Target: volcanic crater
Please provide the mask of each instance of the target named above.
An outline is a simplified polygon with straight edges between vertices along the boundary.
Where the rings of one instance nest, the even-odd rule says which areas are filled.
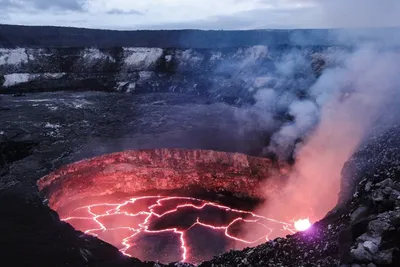
[[[147,261],[200,263],[228,250],[254,246],[274,238],[295,232],[293,222],[284,222],[254,213],[257,206],[277,194],[284,185],[286,176],[290,170],[290,166],[284,163],[275,162],[266,158],[259,158],[237,153],[230,153],[204,150],[164,149],[127,151],[84,160],[63,167],[39,180],[38,187],[48,200],[49,206],[59,214],[62,220],[72,225],[75,229],[96,237],[115,246],[125,255]],[[260,229],[257,236],[246,235],[245,229],[249,227]]]

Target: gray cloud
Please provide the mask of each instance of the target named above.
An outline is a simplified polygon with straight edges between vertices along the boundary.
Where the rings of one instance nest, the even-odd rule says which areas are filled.
[[[240,29],[244,30],[249,29],[282,28],[351,28],[374,27],[400,27],[400,17],[398,13],[400,9],[400,1],[396,0],[387,0],[383,1],[373,0],[309,0],[285,0],[281,1],[271,0],[259,0],[270,3],[274,8],[270,8],[258,9],[242,12],[228,16],[217,16],[211,17],[205,20],[190,21],[171,23],[165,23],[157,25],[146,25],[141,28],[158,29],[162,28],[173,29],[191,28],[202,29]]]
[[[136,10],[128,10],[116,9],[112,9],[107,12],[107,14],[116,15],[144,15],[143,13]]]
[[[0,0],[0,9],[8,11],[12,10],[21,11],[32,9],[37,10],[42,10],[49,11],[47,10],[66,11],[84,11],[85,0],[54,0],[50,1],[46,0]]]
[[[386,0],[384,1],[374,0],[283,0],[279,1],[275,0],[259,0],[271,4],[274,8],[257,9],[239,13],[229,16],[217,16],[204,20],[150,26],[150,28],[160,28],[164,27],[177,29],[182,28],[221,29],[251,29],[274,28],[337,28],[370,27],[396,27],[400,26],[400,15],[399,17],[400,4],[400,0]]]
[[[160,25],[153,25],[142,27],[144,28],[157,29],[161,28],[176,29],[188,28],[203,29],[218,29],[233,30],[237,29],[242,30],[253,29],[276,28],[297,28],[307,23],[309,16],[315,16],[314,12],[315,10],[311,8],[298,8],[295,10],[287,8],[288,9],[281,9],[277,10],[273,9],[259,9],[242,12],[229,16],[217,16],[211,17],[206,20],[201,20],[185,22],[172,23],[168,23]],[[296,12],[296,20],[293,20],[293,12]]]
[[[252,10],[248,10],[231,15],[197,16],[202,19],[193,19],[183,16],[177,16],[173,14],[184,14],[186,10],[174,10],[177,12],[168,12],[160,16],[153,12],[139,12],[135,5],[117,6],[107,11],[91,10],[91,6],[84,0],[0,0],[0,5],[2,22],[11,21],[18,24],[22,23],[35,24],[39,21],[43,24],[55,25],[56,20],[52,15],[62,13],[64,22],[61,26],[78,26],[94,28],[122,29],[214,29],[237,30],[279,28],[343,28],[400,26],[400,17],[398,13],[400,6],[400,0],[271,0],[256,0],[267,5],[260,5]],[[119,19],[118,15],[142,15],[137,20],[133,21]],[[11,20],[5,19],[6,14],[18,14],[18,16],[12,16]],[[159,4],[158,11],[162,10],[168,6]],[[87,23],[72,23],[78,19]],[[103,16],[107,16],[107,25],[102,24],[106,21]],[[182,21],[177,21],[177,17],[181,17]],[[240,3],[245,0],[235,0]],[[221,9],[221,14],[225,14]]]
[[[323,20],[326,24],[335,26],[336,27],[375,27],[396,26],[400,26],[400,18],[399,14],[400,10],[400,1],[396,0],[349,0],[333,0],[335,1],[327,0],[303,0],[303,2],[310,1],[314,2],[316,6],[320,8],[323,16]]]
[[[0,5],[3,10],[7,9],[11,7],[14,8],[12,7],[17,7],[18,5],[15,1],[11,0],[0,0]]]

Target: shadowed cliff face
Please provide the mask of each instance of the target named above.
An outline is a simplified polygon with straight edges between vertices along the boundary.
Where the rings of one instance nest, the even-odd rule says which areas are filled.
[[[251,47],[216,49],[177,49],[155,48],[115,48],[109,49],[81,48],[22,48],[10,49],[0,48],[0,93],[59,91],[63,90],[84,91],[88,90],[138,93],[161,92],[189,93],[206,96],[212,99],[236,104],[253,102],[253,95],[261,88],[274,88],[279,91],[292,87],[308,88],[315,80],[322,70],[325,64],[323,53],[329,54],[332,48],[313,46],[308,47],[284,46],[253,46]],[[292,53],[297,53],[303,58],[305,63],[292,74],[282,73],[282,67],[289,62],[290,68],[290,57]]]

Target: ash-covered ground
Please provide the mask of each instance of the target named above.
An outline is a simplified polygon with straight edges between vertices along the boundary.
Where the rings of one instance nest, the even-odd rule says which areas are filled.
[[[84,93],[69,92],[28,94],[24,97],[2,96],[0,102],[1,111],[0,115],[2,120],[0,135],[4,149],[2,163],[26,157],[33,153],[45,157],[46,153],[58,154],[57,161],[42,159],[53,168],[61,166],[66,163],[107,153],[131,149],[172,148],[197,148],[246,153],[256,155],[260,153],[260,148],[266,142],[263,131],[241,131],[244,122],[238,115],[239,109],[222,103],[210,103],[207,99],[196,96],[181,94],[154,94],[134,95],[114,93],[88,92]],[[46,145],[51,147],[51,151],[44,149]],[[19,154],[18,149],[23,150]]]

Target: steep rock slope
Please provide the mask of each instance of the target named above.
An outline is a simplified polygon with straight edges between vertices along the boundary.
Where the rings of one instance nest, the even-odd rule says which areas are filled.
[[[301,88],[308,88],[329,61],[329,55],[345,48],[309,46],[311,47],[281,46],[259,46],[219,49],[176,49],[125,47],[108,49],[84,48],[0,48],[0,93],[37,92],[66,90],[83,91],[91,90],[100,91],[111,91],[137,93],[156,92],[181,92],[207,96],[213,99],[234,103],[250,102],[253,96],[260,88],[272,88],[282,91],[292,87]]]
[[[282,177],[289,168],[288,165],[275,163],[268,159],[247,156],[243,154],[201,150],[158,149],[156,150],[126,151],[87,160],[66,166],[47,176],[38,181],[39,190],[47,192],[50,206],[55,210],[66,203],[63,202],[118,193],[126,193],[134,196],[141,192],[177,190],[179,196],[192,196],[198,192],[211,192],[215,194],[227,192],[238,197],[261,199],[260,184],[273,177]],[[279,190],[279,183],[270,182],[271,195]]]

